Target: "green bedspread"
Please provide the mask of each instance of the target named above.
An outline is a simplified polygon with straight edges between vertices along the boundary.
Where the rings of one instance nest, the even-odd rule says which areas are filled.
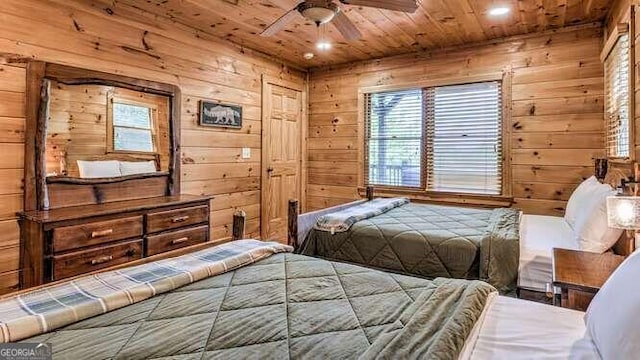
[[[514,287],[517,276],[519,250],[518,234],[519,210],[510,208],[483,209],[417,204],[412,203],[391,210],[385,213],[353,224],[349,231],[333,234],[329,232],[312,229],[299,250],[301,254],[365,265],[370,267],[431,278],[442,277],[468,279],[480,279],[488,282],[505,293]]]
[[[483,282],[446,279],[426,280],[288,253],[277,254],[253,264],[219,275],[211,277],[108,313],[94,317],[24,341],[51,343],[55,359],[247,359],[338,359],[403,358],[456,359],[484,307],[488,297],[495,289]]]

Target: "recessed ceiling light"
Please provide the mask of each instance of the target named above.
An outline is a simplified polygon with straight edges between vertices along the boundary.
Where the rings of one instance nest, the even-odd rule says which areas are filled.
[[[510,9],[507,7],[494,7],[489,10],[489,15],[496,16],[504,15],[510,12]]]
[[[303,57],[308,60],[310,60],[314,58],[314,54],[311,52],[306,52],[308,53],[304,53]]]
[[[330,49],[331,49],[332,46],[330,42],[326,41],[319,41],[316,45],[317,49],[322,51],[326,51]]]

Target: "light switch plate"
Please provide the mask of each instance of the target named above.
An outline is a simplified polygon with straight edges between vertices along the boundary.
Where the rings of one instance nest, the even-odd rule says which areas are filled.
[[[249,159],[251,156],[251,149],[247,147],[243,147],[245,148],[242,148],[242,158],[245,159]]]

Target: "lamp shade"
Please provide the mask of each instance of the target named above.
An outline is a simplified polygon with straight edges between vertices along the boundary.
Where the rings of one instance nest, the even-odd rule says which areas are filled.
[[[634,196],[612,196],[607,198],[607,206],[608,226],[612,228],[626,229],[631,230],[636,230],[640,229],[640,197]]]

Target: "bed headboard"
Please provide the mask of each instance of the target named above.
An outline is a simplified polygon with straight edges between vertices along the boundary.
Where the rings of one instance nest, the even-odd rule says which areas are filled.
[[[640,164],[634,161],[628,160],[596,159],[595,164],[595,175],[598,180],[602,182],[610,185],[615,188],[621,188],[625,195],[638,195],[639,187],[636,181],[640,180]],[[635,250],[635,239],[632,232],[624,231],[620,238],[612,248],[613,252],[619,255],[628,256]]]

